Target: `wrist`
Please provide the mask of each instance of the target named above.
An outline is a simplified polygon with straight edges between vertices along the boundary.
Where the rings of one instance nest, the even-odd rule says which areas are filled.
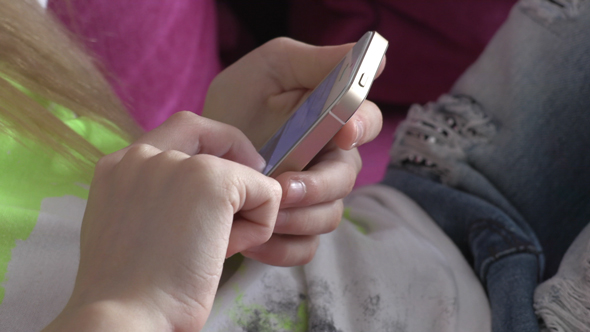
[[[143,332],[160,331],[164,332],[169,331],[173,331],[173,328],[164,315],[156,310],[151,310],[140,305],[126,304],[115,301],[105,300],[73,308],[66,307],[58,317],[41,332],[75,332],[98,332],[107,331],[111,332],[126,331],[139,331]]]

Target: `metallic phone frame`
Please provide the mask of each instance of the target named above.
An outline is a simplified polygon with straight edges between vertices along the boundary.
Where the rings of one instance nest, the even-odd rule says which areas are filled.
[[[370,39],[363,53],[361,52],[358,69],[350,75],[353,77],[348,86],[344,88],[340,96],[307,131],[301,138],[267,174],[272,177],[288,171],[301,171],[334,136],[358,109],[367,96],[378,69],[388,47],[388,41],[376,32],[370,30]]]

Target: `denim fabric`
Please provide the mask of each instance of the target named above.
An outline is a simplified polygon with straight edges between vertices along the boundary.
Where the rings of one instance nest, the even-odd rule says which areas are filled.
[[[538,327],[532,305],[534,290],[537,284],[543,260],[540,246],[536,242],[534,234],[530,231],[524,230],[505,213],[501,209],[474,195],[448,187],[425,177],[419,176],[390,166],[382,182],[403,192],[415,201],[432,217],[472,263],[477,274],[488,292],[492,314],[492,323],[493,331],[537,331]]]
[[[436,103],[412,107],[407,118],[399,127],[392,151],[392,161],[384,182],[400,190],[418,202],[473,261],[474,267],[487,289],[492,309],[493,331],[538,331],[538,324],[533,313],[532,296],[539,277],[543,280],[554,274],[567,248],[590,220],[590,74],[590,0],[525,0],[515,5],[508,19],[480,57],[458,81],[449,95],[444,96]]]

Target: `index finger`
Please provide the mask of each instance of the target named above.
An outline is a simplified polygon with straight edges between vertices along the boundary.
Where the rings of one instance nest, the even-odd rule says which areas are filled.
[[[199,116],[193,113],[184,111],[174,114],[163,124],[140,137],[132,146],[138,144],[149,144],[163,151],[170,150],[177,150],[189,155],[208,154],[227,159],[248,166],[259,171],[265,167],[265,161],[258,153],[247,137],[238,129],[229,125]]]
[[[352,49],[354,43],[335,46],[323,46],[321,47],[309,45],[289,38],[282,37],[273,40],[267,43],[260,48],[260,54],[269,68],[273,79],[286,91],[294,89],[306,88],[311,89],[315,88],[344,57],[348,51]],[[385,65],[385,56],[381,62],[375,78],[381,74]]]

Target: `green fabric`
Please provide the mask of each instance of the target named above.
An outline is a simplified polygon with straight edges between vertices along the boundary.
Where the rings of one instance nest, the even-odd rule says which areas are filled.
[[[0,133],[0,304],[3,300],[5,289],[1,286],[5,279],[8,264],[11,258],[11,250],[16,246],[17,240],[26,240],[34,228],[38,218],[42,200],[48,197],[59,197],[67,195],[71,195],[86,199],[88,195],[88,188],[87,177],[83,177],[79,172],[75,172],[66,159],[55,153],[50,154],[40,145],[25,139],[19,138],[22,144],[5,134]],[[82,117],[77,118],[73,112],[53,104],[48,104],[49,109],[73,130],[100,150],[106,154],[116,151],[128,145],[126,141],[92,120]]]

